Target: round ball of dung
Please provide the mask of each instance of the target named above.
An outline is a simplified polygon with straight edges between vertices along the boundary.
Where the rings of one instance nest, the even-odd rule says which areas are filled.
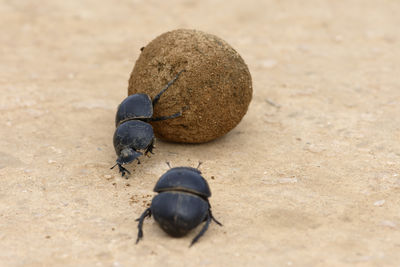
[[[184,70],[176,80],[162,95],[154,107],[154,117],[168,116],[179,112],[183,114],[176,118],[152,122],[156,137],[168,141],[186,143],[200,143],[207,142],[224,135],[234,128],[241,120],[246,112],[252,97],[252,85],[251,76],[247,66],[239,54],[225,41],[214,35],[195,30],[179,29],[162,34],[141,49],[142,51],[134,67],[129,80],[128,94],[146,93],[153,99],[180,71]]]

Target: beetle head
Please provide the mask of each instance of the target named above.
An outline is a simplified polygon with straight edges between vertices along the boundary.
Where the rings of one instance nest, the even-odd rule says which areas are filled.
[[[126,148],[122,150],[117,160],[117,164],[123,165],[121,164],[127,164],[131,162],[136,159],[142,155],[144,155],[140,152],[138,152],[134,150],[131,148]]]

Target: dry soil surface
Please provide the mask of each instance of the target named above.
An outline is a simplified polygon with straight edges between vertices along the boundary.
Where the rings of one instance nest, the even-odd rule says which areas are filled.
[[[64,1],[0,0],[0,125],[0,266],[343,266],[399,266],[400,258],[400,31],[400,2],[396,0],[282,1],[264,0],[204,1],[76,0]],[[224,137],[203,145],[188,145],[158,142],[154,157],[142,159],[142,164],[127,166],[133,172],[128,181],[110,168],[116,159],[112,143],[116,107],[127,94],[128,78],[141,47],[163,32],[178,28],[193,28],[214,34],[229,42],[242,56],[252,72],[254,92],[248,113],[237,127]],[[168,168],[164,161],[170,161],[173,166],[197,166],[198,161],[204,162],[201,168],[212,189],[211,202],[214,214],[225,226],[220,227],[213,223],[197,245],[187,248],[199,228],[180,239],[168,237],[151,218],[145,221],[143,240],[135,246],[137,231],[135,220],[150,203],[155,182]]]

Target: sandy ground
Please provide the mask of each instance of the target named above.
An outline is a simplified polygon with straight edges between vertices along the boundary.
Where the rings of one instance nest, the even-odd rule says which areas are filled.
[[[0,266],[340,266],[399,266],[400,258],[400,107],[400,2],[396,0],[296,1],[177,1],[79,0],[63,1],[0,0],[0,124]],[[178,28],[194,28],[217,35],[232,45],[247,62],[253,78],[254,95],[248,113],[236,128],[224,137],[204,145],[187,145],[159,142],[153,158],[143,159],[141,165],[129,165],[132,175],[129,180],[121,178],[116,170],[109,170],[116,158],[112,144],[115,108],[127,94],[127,80],[142,46],[163,32]],[[208,232],[193,248],[187,247],[199,228],[181,239],[168,237],[151,218],[145,221],[143,241],[135,246],[137,231],[135,220],[151,201],[153,187],[159,176],[167,170],[166,160],[175,165],[197,166],[198,161],[204,162],[201,168],[212,189],[211,203],[215,215],[225,226],[211,225]]]

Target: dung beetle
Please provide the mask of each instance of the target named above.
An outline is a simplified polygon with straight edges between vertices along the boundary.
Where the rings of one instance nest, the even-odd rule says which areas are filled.
[[[212,195],[207,181],[203,178],[199,169],[201,162],[197,168],[185,167],[177,167],[171,168],[164,174],[160,178],[155,186],[154,191],[158,193],[152,200],[151,206],[145,210],[141,216],[137,219],[138,223],[138,234],[136,243],[138,243],[143,236],[143,222],[145,218],[153,215],[155,220],[165,232],[174,237],[182,237],[205,220],[206,222],[201,230],[192,241],[190,247],[206,232],[211,221],[215,221],[218,225],[223,226],[212,216],[211,207],[208,198]]]
[[[118,157],[115,165],[111,169],[118,165],[119,171],[123,177],[126,173],[130,174],[130,172],[125,168],[122,165],[130,163],[136,159],[140,165],[139,157],[144,154],[147,155],[149,153],[153,154],[154,143],[155,139],[153,129],[149,122],[158,121],[175,118],[182,115],[182,111],[169,116],[153,117],[153,108],[157,103],[162,95],[178,78],[181,73],[186,70],[182,70],[155,96],[153,100],[146,94],[140,93],[131,95],[124,99],[118,107],[115,120],[116,128],[113,138],[113,142],[116,153]]]

